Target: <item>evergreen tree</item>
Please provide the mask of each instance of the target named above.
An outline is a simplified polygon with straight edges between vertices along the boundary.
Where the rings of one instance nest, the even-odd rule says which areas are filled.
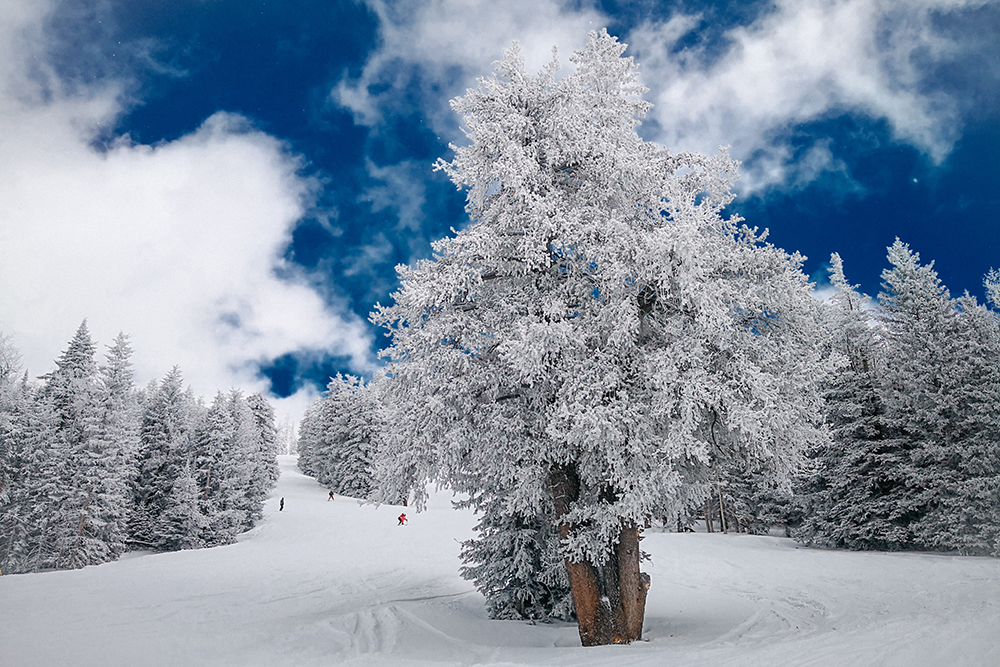
[[[254,393],[247,397],[246,402],[252,417],[252,457],[254,462],[253,481],[250,490],[253,522],[262,518],[263,502],[277,483],[280,473],[276,458],[279,452],[278,431],[275,422],[274,410],[269,401],[260,393]]]
[[[12,488],[17,482],[20,465],[20,452],[23,447],[20,429],[20,418],[25,411],[26,395],[25,388],[20,380],[20,356],[8,336],[0,333],[0,508],[4,508],[11,498]],[[0,559],[4,549],[0,544]]]
[[[321,399],[315,401],[308,406],[304,412],[300,424],[296,447],[298,454],[297,466],[305,474],[319,479],[320,462],[318,456],[318,446],[322,431],[322,422],[320,414],[323,404]]]
[[[461,558],[465,564],[461,569],[462,578],[472,581],[486,598],[489,616],[496,619],[553,620],[572,620],[574,616],[571,590],[559,547],[559,535],[550,521],[551,509],[543,508],[535,515],[528,517],[504,513],[500,497],[492,496],[486,503],[468,503],[480,506],[480,518],[476,527],[477,537],[462,542]]]
[[[545,501],[551,504],[584,645],[632,641],[640,637],[648,579],[640,571],[639,528],[649,516],[667,515],[707,492],[716,467],[740,458],[751,458],[780,478],[795,467],[802,446],[823,437],[817,385],[827,370],[820,358],[817,311],[798,255],[788,255],[733,218],[722,218],[737,166],[726,156],[676,155],[639,139],[634,128],[647,109],[634,65],[614,38],[594,32],[585,48],[572,56],[576,71],[556,80],[556,62],[532,77],[515,49],[507,52],[498,72],[452,104],[463,116],[472,145],[455,149],[455,160],[438,165],[467,190],[470,226],[434,244],[434,259],[400,269],[401,288],[390,307],[377,306],[372,320],[390,329],[390,429],[376,464],[381,494],[388,500],[412,490],[421,503],[424,480],[432,478],[474,495],[487,488],[504,499],[504,514],[531,518]]]
[[[839,370],[826,384],[825,398],[832,439],[810,452],[810,461],[799,487],[797,500],[804,514],[803,522],[796,532],[796,537],[807,544],[858,549],[885,549],[906,536],[884,500],[897,489],[891,481],[897,478],[904,460],[887,422],[882,373],[887,333],[874,318],[869,296],[859,293],[845,278],[841,258],[835,253],[831,256],[830,283],[837,290],[826,310],[828,334],[833,353],[842,359]]]
[[[995,316],[968,296],[953,300],[931,265],[921,265],[919,255],[897,239],[887,254],[892,268],[884,270],[877,329],[843,314],[835,329],[840,334],[841,349],[850,359],[849,371],[832,383],[828,394],[829,418],[834,427],[833,445],[816,454],[814,472],[802,487],[808,514],[799,536],[806,543],[862,549],[929,549],[981,553],[997,553],[1000,488],[998,453],[1000,426],[994,412],[1000,393],[1000,332]],[[869,363],[877,346],[886,360],[877,375]]]
[[[159,522],[159,545],[164,550],[176,550],[200,548],[207,545],[203,538],[209,523],[199,508],[199,490],[190,466],[185,465],[174,480]]]
[[[129,541],[139,547],[163,549],[167,546],[159,539],[161,516],[166,507],[175,480],[186,463],[190,453],[190,435],[200,409],[189,392],[185,391],[180,370],[175,366],[149,395],[143,408],[140,430],[141,448],[138,459],[138,471],[134,498],[133,515],[129,523]]]
[[[327,391],[307,411],[303,417],[298,444],[300,469],[338,494],[359,498],[368,498],[373,491],[372,458],[382,428],[379,404],[381,399],[374,382],[365,383],[359,377],[338,375],[327,385]]]

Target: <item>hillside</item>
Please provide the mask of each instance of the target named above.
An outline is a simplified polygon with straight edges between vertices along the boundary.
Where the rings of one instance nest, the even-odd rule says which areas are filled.
[[[326,490],[296,470],[294,457],[281,457],[282,475],[261,525],[230,547],[162,554],[133,554],[118,562],[74,571],[0,577],[0,666],[9,667],[60,665],[113,667],[119,665],[296,665],[851,665],[1000,665],[1000,560],[936,555],[835,552],[801,548],[788,539],[739,535],[648,533],[643,545],[653,558],[645,567],[652,577],[643,643],[580,649],[575,626],[492,621],[486,617],[482,598],[458,574],[458,542],[471,534],[474,516],[450,509],[450,494],[435,494],[427,512],[409,515],[410,525],[396,526],[400,507],[369,507],[343,497],[328,502]]]

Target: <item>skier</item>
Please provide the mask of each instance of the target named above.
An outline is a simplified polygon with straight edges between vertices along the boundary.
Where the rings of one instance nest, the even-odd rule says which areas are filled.
[[[329,492],[328,502],[334,500],[334,493],[331,489]]]
[[[398,518],[398,525],[403,525],[406,523],[407,519],[405,513],[401,513],[399,517]]]
[[[282,497],[280,501],[279,508],[279,512],[283,510],[284,502],[284,498]]]

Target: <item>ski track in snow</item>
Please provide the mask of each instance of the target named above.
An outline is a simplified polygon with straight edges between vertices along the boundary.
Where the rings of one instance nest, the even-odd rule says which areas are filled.
[[[260,525],[229,547],[163,554],[130,554],[118,562],[73,571],[0,577],[0,667],[212,665],[266,666],[363,665],[741,666],[746,665],[833,666],[1000,666],[1000,560],[939,555],[840,552],[801,548],[788,538],[648,532],[642,545],[653,557],[643,567],[652,575],[643,643],[581,649],[575,625],[488,620],[481,596],[459,576],[458,542],[472,535],[473,515],[450,509],[450,493],[434,494],[427,512],[410,514],[410,526],[397,527],[398,506],[371,507],[343,497],[328,502],[326,490],[296,470],[294,457],[281,457],[282,475]],[[279,498],[285,497],[285,511],[278,512]]]

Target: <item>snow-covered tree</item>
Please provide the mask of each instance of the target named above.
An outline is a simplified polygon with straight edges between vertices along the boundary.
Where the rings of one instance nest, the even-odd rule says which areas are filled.
[[[380,428],[377,397],[373,393],[373,385],[353,376],[339,374],[329,382],[326,393],[317,401],[315,408],[304,416],[301,431],[308,440],[300,449],[300,457],[305,456],[304,464],[300,462],[300,466],[321,483],[337,493],[358,498],[366,498],[372,493],[372,453],[375,448]]]
[[[809,543],[863,549],[919,549],[958,550],[965,553],[997,553],[1000,522],[1000,422],[994,412],[1000,397],[1000,332],[996,316],[967,295],[953,300],[931,265],[921,265],[919,255],[897,239],[887,252],[891,267],[883,272],[883,292],[879,295],[878,328],[842,320],[841,341],[868,341],[845,351],[853,362],[845,376],[831,383],[828,402],[834,433],[833,444],[817,455],[815,472],[803,486],[808,514],[798,537]],[[878,374],[859,362],[872,360],[876,336],[884,362]]]
[[[128,534],[127,520],[131,517],[140,438],[140,411],[132,373],[131,357],[132,351],[127,336],[121,332],[106,354],[106,364],[99,369],[98,384],[98,417],[94,437],[94,451],[99,454],[100,482],[95,488],[94,509],[99,508],[102,525],[102,538],[107,545],[109,556],[116,558],[125,551]]]
[[[276,458],[279,452],[278,433],[275,421],[274,409],[264,396],[258,392],[248,396],[245,401],[251,416],[250,429],[251,445],[251,457],[254,463],[253,480],[248,492],[252,508],[251,515],[254,523],[262,516],[263,502],[277,483],[280,473]]]
[[[12,487],[18,475],[20,450],[19,417],[25,410],[26,397],[21,380],[20,354],[14,346],[9,336],[0,333],[0,508],[4,507],[10,499]]]
[[[133,515],[130,520],[130,542],[141,547],[165,548],[159,538],[159,522],[173,488],[174,482],[188,461],[191,451],[191,434],[201,409],[190,393],[184,389],[181,371],[175,366],[149,393],[143,407],[140,431],[141,447],[138,459],[138,473],[135,488]]]
[[[831,352],[843,360],[838,370],[825,384],[827,420],[831,428],[831,440],[810,451],[810,462],[798,488],[798,501],[805,515],[795,537],[808,544],[822,546],[856,548],[886,548],[895,532],[883,508],[883,491],[890,491],[889,484],[876,481],[891,479],[902,462],[888,426],[880,368],[884,367],[886,331],[876,322],[870,298],[847,281],[840,256],[834,252],[830,261],[830,283],[836,290],[825,312]]]
[[[495,74],[452,104],[463,117],[471,145],[455,149],[454,161],[438,163],[468,195],[469,227],[434,244],[435,258],[400,269],[401,286],[391,307],[377,306],[372,320],[390,329],[388,399],[392,427],[377,463],[380,492],[392,498],[411,490],[420,502],[426,477],[473,495],[485,488],[503,495],[502,516],[530,517],[547,504],[552,510],[584,645],[631,641],[640,638],[648,578],[640,572],[639,528],[649,516],[668,515],[705,492],[714,467],[734,458],[746,458],[780,476],[795,466],[801,446],[822,437],[817,381],[825,375],[817,343],[817,309],[798,255],[789,256],[735,218],[721,216],[737,166],[724,152],[716,157],[671,152],[641,140],[634,129],[647,109],[631,58],[622,58],[624,47],[603,31],[572,57],[574,72],[556,79],[557,62],[529,76],[516,47],[507,51]]]
[[[559,546],[559,534],[551,522],[551,508],[543,506],[532,516],[506,513],[502,498],[492,494],[487,502],[479,503],[480,519],[476,527],[477,537],[463,542],[461,556],[466,565],[461,568],[461,576],[473,582],[486,599],[490,616],[497,619],[553,620],[571,620],[574,615],[571,590]]]
[[[278,454],[286,455],[297,454],[297,440],[295,424],[290,416],[286,416],[279,424],[276,437]]]
[[[319,414],[322,408],[322,400],[316,400],[307,406],[299,425],[298,435],[296,446],[298,453],[297,465],[303,473],[318,479],[320,462],[318,448],[322,431],[321,419]]]
[[[158,540],[163,550],[178,550],[200,548],[207,545],[203,538],[209,526],[209,522],[199,509],[199,490],[190,465],[185,465],[174,480],[158,524],[159,528]]]
[[[987,300],[995,306],[1000,308],[1000,272],[995,269],[991,269],[984,278],[984,286],[986,290]]]
[[[106,354],[106,363],[98,368],[93,356],[96,348],[84,322],[41,385],[34,387],[20,371],[16,355],[7,338],[0,337],[0,566],[9,573],[74,568],[116,559],[128,545],[168,550],[233,542],[236,534],[252,527],[262,512],[262,503],[277,480],[273,409],[261,394],[245,399],[237,390],[216,399],[224,427],[214,429],[216,413],[208,414],[183,383],[177,367],[141,393],[134,387],[129,339],[121,333]]]

